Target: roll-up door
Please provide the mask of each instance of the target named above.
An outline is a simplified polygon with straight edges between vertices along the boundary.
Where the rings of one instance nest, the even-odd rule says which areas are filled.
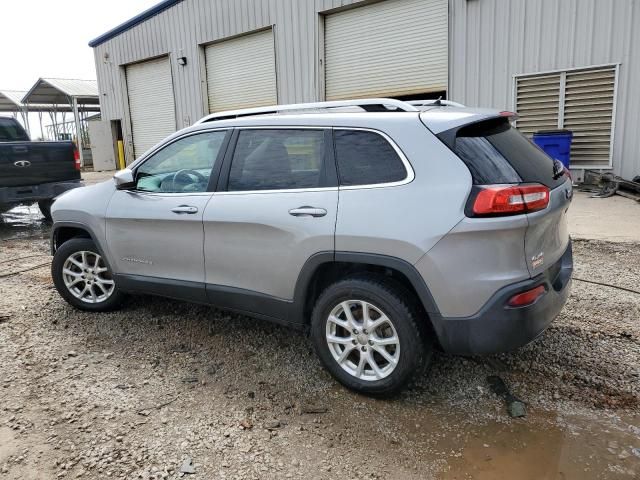
[[[215,112],[239,108],[272,105],[277,104],[275,54],[273,32],[271,28],[257,33],[250,34],[213,44],[205,47],[205,54],[209,112]]]
[[[173,87],[169,58],[161,58],[126,66],[127,85],[134,151],[136,158],[169,135],[176,131],[176,120]]]
[[[363,97],[410,95],[447,90],[448,68],[448,0],[388,0],[331,14],[325,16],[325,95],[327,100]]]

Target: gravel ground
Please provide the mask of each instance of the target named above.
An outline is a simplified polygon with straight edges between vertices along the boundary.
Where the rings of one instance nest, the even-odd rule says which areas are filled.
[[[71,309],[55,292],[46,266],[7,277],[2,275],[49,262],[47,240],[21,239],[0,242],[0,479],[70,478],[292,478],[441,478],[446,479],[537,478],[636,478],[640,460],[640,295],[575,280],[568,304],[552,327],[534,343],[516,352],[487,359],[435,355],[432,367],[401,395],[391,400],[375,400],[353,394],[335,383],[319,365],[305,336],[277,326],[210,308],[151,297],[130,297],[121,312],[91,315]],[[640,244],[575,241],[576,277],[640,290]],[[490,391],[486,378],[497,373],[527,405],[527,418],[511,420],[501,399]]]

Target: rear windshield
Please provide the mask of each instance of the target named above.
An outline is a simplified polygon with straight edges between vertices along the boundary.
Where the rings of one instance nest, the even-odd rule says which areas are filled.
[[[15,120],[11,118],[0,118],[0,141],[8,142],[9,141],[30,141],[26,133],[20,124]]]
[[[510,124],[506,118],[499,118],[476,123],[462,128],[457,131],[453,149],[468,167],[472,175],[474,184],[481,185],[507,183],[525,183],[536,182],[547,186],[552,189],[564,183],[567,178],[562,175],[557,175],[557,167],[554,173],[554,165],[555,161],[514,128]]]

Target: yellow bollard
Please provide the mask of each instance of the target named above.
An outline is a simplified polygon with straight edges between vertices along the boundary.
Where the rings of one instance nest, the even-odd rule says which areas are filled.
[[[125,168],[126,167],[125,163],[124,150],[124,145],[122,140],[118,140],[117,142],[118,156],[118,169],[120,170]]]

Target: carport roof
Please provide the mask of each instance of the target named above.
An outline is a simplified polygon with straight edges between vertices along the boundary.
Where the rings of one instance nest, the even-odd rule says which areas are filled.
[[[22,103],[22,99],[27,92],[26,91],[12,90],[0,90],[0,112],[21,112],[26,106]],[[28,105],[28,110],[34,112],[43,111],[41,112],[53,111],[53,105],[35,104]],[[62,106],[56,109],[59,111],[71,111],[71,107]]]
[[[28,92],[22,97],[22,102],[30,108],[32,104],[70,105],[70,98],[78,98],[78,103],[99,105],[99,99],[97,80],[62,79],[54,78],[40,78]]]
[[[0,112],[16,112],[21,110],[22,106],[21,99],[26,93],[25,91],[7,90],[0,90]]]

